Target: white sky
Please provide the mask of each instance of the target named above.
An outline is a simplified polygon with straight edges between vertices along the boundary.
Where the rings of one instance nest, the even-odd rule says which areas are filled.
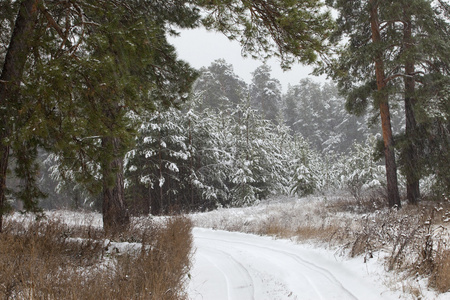
[[[191,30],[180,30],[181,34],[179,37],[169,37],[169,41],[176,47],[179,58],[189,62],[194,68],[206,67],[210,65],[214,60],[222,58],[228,63],[233,65],[234,72],[248,83],[251,83],[251,73],[264,62],[248,58],[243,58],[241,54],[241,49],[238,42],[228,40],[223,34],[207,31],[202,28]],[[283,87],[283,92],[286,92],[289,83],[293,85],[298,83],[302,79],[308,77],[320,82],[325,82],[325,77],[318,77],[310,75],[312,68],[307,66],[303,66],[298,64],[293,66],[291,70],[284,72],[280,67],[279,61],[272,59],[267,62],[272,67],[272,77],[280,80]]]

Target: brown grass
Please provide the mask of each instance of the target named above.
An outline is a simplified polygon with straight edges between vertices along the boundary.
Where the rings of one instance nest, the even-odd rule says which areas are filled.
[[[183,285],[190,266],[190,255],[192,240],[191,233],[192,223],[184,217],[174,217],[159,225],[149,224],[140,227],[132,226],[130,231],[122,235],[120,239],[141,243],[137,249],[127,251],[106,249],[104,244],[113,245],[120,240],[106,242],[100,230],[87,226],[68,226],[59,221],[30,222],[7,220],[4,232],[0,234],[0,298],[7,299],[184,299]]]
[[[450,250],[443,250],[445,251],[440,251],[436,258],[436,266],[431,282],[433,286],[435,286],[438,291],[443,293],[450,291]]]

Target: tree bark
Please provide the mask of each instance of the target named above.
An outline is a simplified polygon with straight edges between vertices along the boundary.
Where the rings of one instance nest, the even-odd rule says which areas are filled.
[[[125,205],[123,165],[123,159],[114,154],[118,153],[120,139],[116,137],[104,137],[102,140],[102,147],[108,151],[113,151],[113,158],[109,161],[105,162],[102,167],[103,179],[103,201],[102,205],[103,225],[106,234],[109,235],[121,232],[126,229],[130,222],[129,214]]]
[[[408,57],[405,66],[406,77],[404,78],[405,94],[404,100],[406,120],[406,128],[405,132],[406,136],[406,146],[403,150],[405,174],[407,187],[407,199],[410,204],[417,204],[420,198],[420,188],[419,184],[420,176],[418,164],[418,150],[415,142],[417,139],[417,127],[414,110],[415,100],[415,80],[413,76],[415,69],[415,65],[414,58]],[[404,47],[406,51],[413,46],[412,36],[411,19],[405,12],[404,43]]]
[[[388,201],[390,207],[396,207],[400,209],[401,205],[398,187],[397,172],[397,168],[395,159],[394,144],[390,118],[389,99],[386,89],[386,79],[384,67],[384,63],[382,57],[382,53],[377,53],[374,59],[375,63],[375,70],[378,94],[377,99],[379,103],[381,121],[382,125],[382,132],[384,144],[385,165],[386,169]],[[369,2],[371,6],[370,13],[370,20],[372,36],[372,42],[378,45],[381,41],[380,29],[378,15],[378,7],[375,0],[370,0]]]
[[[11,133],[10,117],[9,113],[13,110],[10,106],[16,101],[23,75],[25,65],[32,46],[34,28],[38,17],[38,8],[39,0],[25,0],[20,5],[19,11],[16,19],[14,29],[6,55],[0,78],[0,121],[1,125],[0,132],[0,233],[3,228],[3,216],[5,209],[6,179],[10,149],[8,139]]]

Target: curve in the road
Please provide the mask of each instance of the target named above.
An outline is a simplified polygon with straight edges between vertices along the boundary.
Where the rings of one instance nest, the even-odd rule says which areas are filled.
[[[341,263],[325,259],[313,251],[305,249],[295,245],[258,236],[196,228],[193,232],[196,251],[194,258],[194,266],[191,274],[192,278],[189,287],[190,299],[210,300],[233,299],[241,300],[252,299],[260,300],[291,299],[322,299],[326,300],[337,299],[350,300],[361,299],[383,299],[378,291],[374,290],[370,285],[346,271]]]

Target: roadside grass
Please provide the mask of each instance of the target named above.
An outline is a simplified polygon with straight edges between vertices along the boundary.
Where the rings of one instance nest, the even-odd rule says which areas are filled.
[[[335,249],[352,257],[362,257],[365,263],[376,255],[382,258],[386,271],[395,271],[407,284],[425,279],[429,287],[441,293],[450,292],[450,237],[449,233],[450,205],[449,201],[424,201],[416,205],[404,204],[401,210],[384,208],[383,195],[371,194],[357,199],[351,196],[339,195],[331,197],[313,197],[298,199],[284,197],[262,202],[255,207],[236,209],[224,209],[214,212],[194,214],[192,218],[196,226],[257,234],[290,239],[300,242],[308,242]],[[417,298],[421,297],[420,288],[415,287],[413,283],[408,292]]]
[[[97,226],[90,225],[85,222],[66,224],[62,218],[49,218],[38,221],[29,218],[7,217],[4,226],[4,232],[0,234],[0,299],[170,299],[187,299],[184,291],[185,281],[189,272],[192,243],[192,223],[187,217],[169,217],[163,222],[142,221],[134,222],[128,231],[114,238],[106,239],[101,229]]]

